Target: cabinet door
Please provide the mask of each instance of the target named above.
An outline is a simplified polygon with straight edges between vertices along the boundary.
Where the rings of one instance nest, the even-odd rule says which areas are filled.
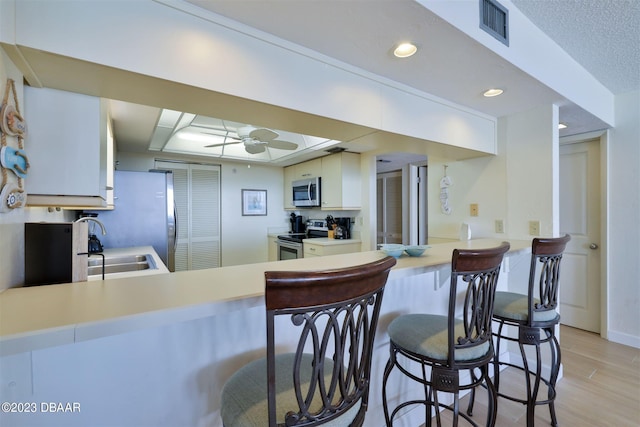
[[[299,179],[303,179],[321,176],[322,172],[322,162],[320,158],[308,161],[295,165],[295,175],[294,180]]]
[[[361,186],[360,163],[360,156],[356,153],[339,153],[322,158],[322,209],[361,209]]]
[[[39,89],[26,86],[24,90],[25,96],[25,115],[28,119],[29,127],[29,135],[25,145],[31,166],[26,183],[28,205],[48,205],[65,206],[86,202],[86,206],[106,206],[107,192],[107,171],[112,165],[107,164],[107,128],[106,105],[100,98],[50,89]],[[47,197],[57,197],[57,202],[49,204]],[[69,204],[61,196],[70,196]]]
[[[323,246],[308,243],[304,243],[304,258],[306,258],[318,256],[322,256],[323,254]]]
[[[295,209],[295,206],[293,204],[292,183],[295,179],[295,166],[284,167],[283,188],[283,201],[284,209]]]
[[[268,261],[277,261],[278,259],[277,246],[277,237],[268,236]]]
[[[341,155],[332,155],[322,158],[322,171],[321,194],[321,208],[340,208],[342,205],[343,194],[342,181],[342,174]]]
[[[100,163],[105,168],[104,177],[105,175],[106,202],[106,206],[110,209],[114,207],[114,176],[115,154],[115,148],[112,125],[111,119],[109,115],[107,115],[106,132],[106,137],[102,143],[101,141],[101,153],[103,150],[102,145],[104,145],[105,154],[104,152],[105,161]]]

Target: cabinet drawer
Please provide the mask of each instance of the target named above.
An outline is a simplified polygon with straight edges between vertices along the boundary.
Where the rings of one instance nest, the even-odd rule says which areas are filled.
[[[335,255],[342,254],[351,253],[360,251],[360,243],[341,244],[331,245],[320,245],[304,243],[304,257],[321,256]]]

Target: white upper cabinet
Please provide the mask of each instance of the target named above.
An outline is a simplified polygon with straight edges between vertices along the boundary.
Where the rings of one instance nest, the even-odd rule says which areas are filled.
[[[284,168],[284,186],[283,190],[284,200],[284,208],[287,209],[297,209],[293,204],[292,181],[317,177],[322,177],[322,162],[320,158],[318,158]]]
[[[284,209],[295,209],[292,198],[292,182],[296,180],[315,177],[321,177],[321,209],[332,210],[359,210],[361,206],[361,187],[360,154],[344,152],[304,162],[284,168]]]
[[[361,209],[361,180],[360,155],[356,153],[344,152],[327,156],[322,158],[321,204],[322,209],[333,210],[337,209],[350,210],[357,210]]]
[[[320,158],[311,160],[297,164],[293,166],[294,170],[293,178],[294,182],[296,180],[312,178],[322,176],[322,162]]]
[[[25,118],[28,124],[28,133],[25,142],[25,150],[29,158],[30,168],[25,184],[27,195],[27,206],[46,206],[108,208],[113,204],[113,171],[114,143],[108,115],[106,101],[96,97],[45,88],[24,87],[25,106]]]
[[[283,189],[284,209],[294,209],[296,208],[293,203],[292,183],[295,179],[294,180],[295,172],[295,165],[287,167],[284,168],[284,176],[283,183],[284,187]]]

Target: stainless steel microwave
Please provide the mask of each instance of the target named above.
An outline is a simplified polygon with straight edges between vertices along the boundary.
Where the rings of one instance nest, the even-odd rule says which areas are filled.
[[[322,178],[318,177],[292,181],[292,187],[293,205],[297,207],[319,207],[321,202],[320,192],[321,194],[320,184]]]

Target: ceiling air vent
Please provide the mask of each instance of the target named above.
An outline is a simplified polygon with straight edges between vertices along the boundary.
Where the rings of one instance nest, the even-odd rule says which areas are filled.
[[[339,153],[345,151],[346,149],[342,147],[335,147],[325,150],[327,152],[332,153],[330,154]]]
[[[508,10],[496,1],[492,0],[480,0],[480,28],[482,29],[506,45],[509,46],[508,33]]]

